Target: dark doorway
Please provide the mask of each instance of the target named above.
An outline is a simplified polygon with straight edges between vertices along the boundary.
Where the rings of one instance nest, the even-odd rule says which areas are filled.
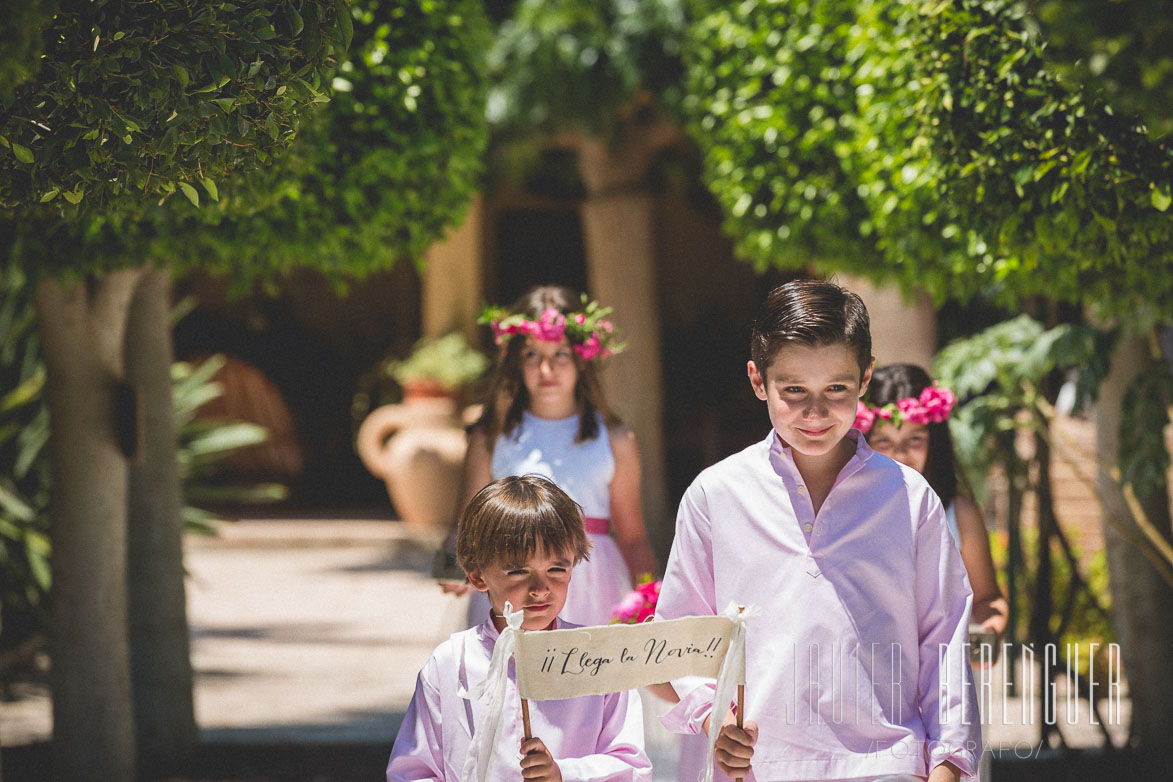
[[[550,208],[507,208],[496,211],[493,221],[494,277],[487,281],[486,293],[493,302],[507,304],[518,298],[533,285],[549,283],[561,284],[583,292],[587,287],[584,243],[577,204]]]

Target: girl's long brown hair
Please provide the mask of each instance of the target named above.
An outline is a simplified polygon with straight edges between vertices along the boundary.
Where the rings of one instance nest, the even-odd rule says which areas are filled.
[[[490,452],[500,434],[513,434],[530,402],[529,392],[525,389],[522,371],[522,355],[527,339],[515,337],[509,340],[505,351],[498,357],[492,372],[482,414],[468,430],[484,432]],[[582,360],[576,351],[571,351],[578,374],[575,393],[579,416],[579,425],[574,442],[591,440],[600,435],[595,412],[600,412],[608,426],[618,424],[619,420],[606,405],[594,363]],[[522,313],[535,320],[547,309],[555,308],[564,314],[575,311],[581,306],[581,296],[569,287],[554,285],[542,285],[532,288],[510,307],[511,312]]]

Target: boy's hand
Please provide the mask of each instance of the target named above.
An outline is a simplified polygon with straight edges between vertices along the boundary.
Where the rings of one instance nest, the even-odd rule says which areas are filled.
[[[730,710],[726,715],[720,732],[715,743],[714,756],[717,765],[724,774],[733,778],[745,778],[751,770],[751,760],[754,753],[753,748],[758,738],[758,727],[754,721],[745,721],[743,728],[737,727],[735,715]]]
[[[946,761],[933,768],[928,778],[928,782],[958,782],[960,778],[960,770],[952,764]]]
[[[443,582],[438,582],[443,593],[452,594],[458,597],[467,594],[471,589],[471,585],[467,583]]]
[[[540,780],[544,782],[562,782],[562,776],[559,767],[540,738],[535,737],[523,742],[521,746],[521,751],[524,756],[521,761],[522,777],[526,780]]]

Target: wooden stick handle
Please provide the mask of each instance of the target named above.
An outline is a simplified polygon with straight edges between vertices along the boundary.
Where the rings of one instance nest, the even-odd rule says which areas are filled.
[[[521,701],[524,737],[527,741],[532,738],[531,726],[528,702],[528,700],[522,697]]]
[[[744,727],[744,685],[738,684],[737,699],[736,723],[737,727],[742,728]],[[734,779],[739,782],[744,778],[739,776]]]
[[[744,728],[744,691],[745,685],[739,683],[737,691],[737,698],[736,725],[740,728]],[[740,615],[744,610],[744,606],[739,606],[738,611]],[[739,782],[744,778],[739,776],[734,778]]]

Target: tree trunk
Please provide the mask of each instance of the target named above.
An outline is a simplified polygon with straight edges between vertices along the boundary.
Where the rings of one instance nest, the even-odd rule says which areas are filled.
[[[140,449],[130,463],[129,477],[128,531],[130,647],[139,766],[144,775],[171,775],[190,757],[198,741],[193,702],[193,681],[187,620],[182,547],[182,492],[176,455],[177,439],[173,411],[170,369],[173,358],[169,317],[170,279],[166,269],[147,268],[132,300],[125,339],[126,379],[136,393],[139,429],[136,446]]]
[[[1051,451],[1046,438],[1037,431],[1033,437],[1034,460],[1038,465],[1038,474],[1034,489],[1037,511],[1038,534],[1034,588],[1031,600],[1029,627],[1029,641],[1036,650],[1044,650],[1058,641],[1052,630],[1051,620],[1055,609],[1053,595],[1054,572],[1051,542],[1058,528],[1054,512],[1050,465]],[[1058,668],[1050,665],[1048,655],[1042,654],[1044,674],[1043,678],[1044,686],[1039,689],[1039,714],[1057,713],[1058,703],[1054,702],[1049,685],[1060,676]],[[1057,734],[1062,745],[1066,740],[1056,724],[1043,719],[1039,724],[1039,745],[1049,747],[1051,734]],[[1057,659],[1064,660],[1066,656],[1060,651]]]
[[[1105,516],[1104,531],[1112,596],[1114,626],[1120,643],[1125,677],[1128,681],[1132,710],[1132,735],[1136,744],[1143,749],[1163,753],[1173,751],[1173,647],[1173,591],[1143,554],[1116,531],[1108,518],[1142,536],[1115,481],[1101,468],[1097,479]],[[1112,359],[1109,375],[1101,387],[1096,413],[1097,449],[1101,459],[1116,465],[1119,451],[1119,432],[1124,396],[1133,379],[1152,368],[1152,358],[1142,338],[1126,338],[1118,346]],[[1170,529],[1168,488],[1164,486],[1139,500],[1152,523],[1168,537]]]
[[[135,777],[135,743],[127,628],[126,538],[127,464],[119,445],[115,411],[123,374],[122,347],[126,316],[139,272],[121,271],[106,275],[94,283],[45,281],[37,288],[36,310],[47,371],[46,396],[52,424],[50,454],[53,483],[50,509],[53,573],[50,625],[51,676],[57,778],[67,782],[99,779],[111,782],[131,782]]]
[[[650,541],[661,563],[665,562],[672,535],[673,514],[668,506],[663,430],[663,383],[661,327],[655,241],[655,199],[643,181],[659,146],[675,138],[675,130],[664,125],[630,129],[615,150],[593,138],[580,144],[580,169],[589,194],[581,208],[590,290],[600,303],[614,308],[615,321],[621,326],[628,349],[611,361],[601,376],[607,398],[635,433],[641,458],[643,508]]]

